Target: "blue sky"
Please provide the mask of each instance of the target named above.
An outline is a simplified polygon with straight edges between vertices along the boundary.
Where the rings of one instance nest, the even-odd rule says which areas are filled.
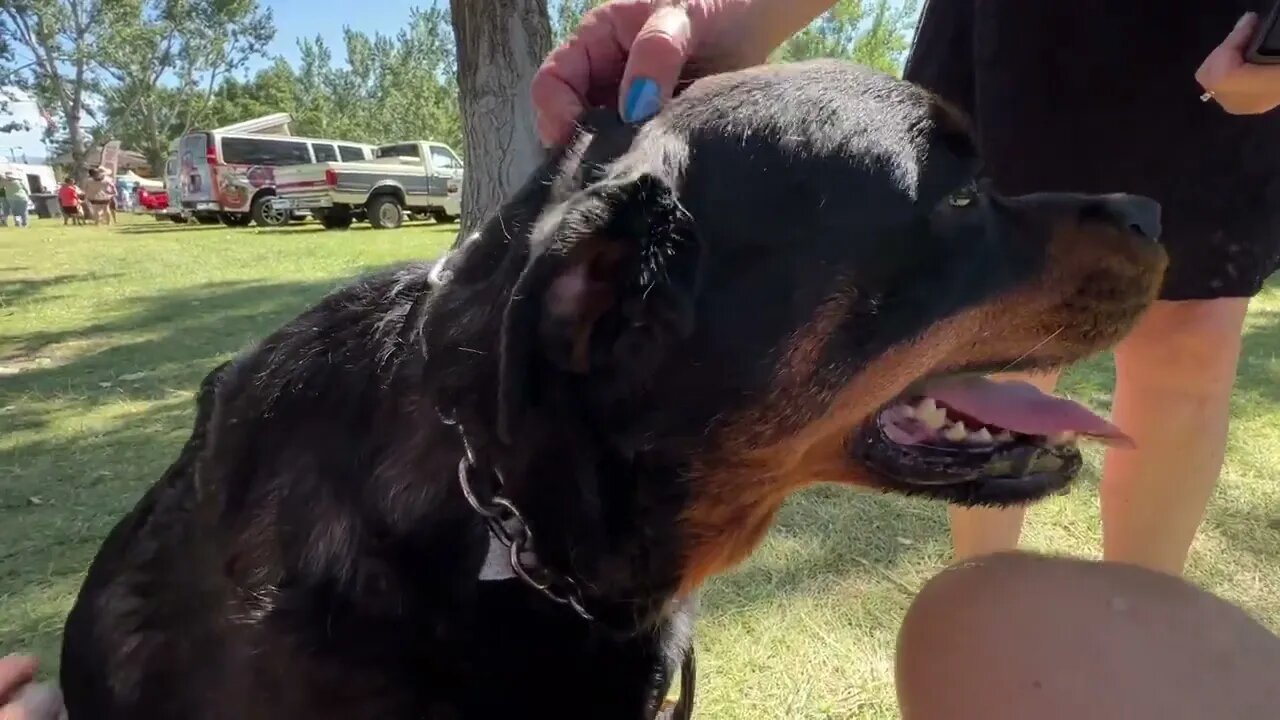
[[[372,35],[377,32],[393,36],[407,20],[413,8],[427,9],[437,4],[432,0],[369,0],[368,8],[377,8],[376,12],[360,9],[357,3],[344,3],[339,5],[331,0],[260,0],[263,6],[271,8],[278,28],[276,38],[268,49],[268,57],[283,56],[292,63],[298,59],[297,42],[299,38],[323,37],[338,57],[342,57],[343,26]],[[259,64],[267,62],[260,59]]]

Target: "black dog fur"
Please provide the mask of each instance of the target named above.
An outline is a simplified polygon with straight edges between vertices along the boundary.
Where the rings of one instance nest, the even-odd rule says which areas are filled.
[[[335,719],[652,718],[689,640],[697,585],[751,551],[786,493],[819,480],[878,485],[839,442],[912,381],[943,371],[1060,365],[1113,344],[1153,297],[1162,265],[1096,198],[1004,198],[974,185],[979,163],[962,118],[914,86],[843,63],[821,62],[752,70],[699,81],[644,127],[621,125],[608,113],[589,113],[579,137],[552,157],[483,229],[438,266],[420,264],[370,277],[337,291],[204,381],[191,438],[172,467],[106,539],[67,622],[61,680],[72,720]],[[489,542],[485,525],[459,489],[464,434],[475,455],[477,492],[492,493],[498,478],[533,530],[540,564],[579,582],[592,622],[516,580],[477,581]],[[945,499],[1022,502],[1058,488],[1035,486]],[[981,328],[963,319],[1007,309],[1006,321]],[[1028,350],[1060,323],[1054,342]],[[819,437],[797,454],[796,437]]]

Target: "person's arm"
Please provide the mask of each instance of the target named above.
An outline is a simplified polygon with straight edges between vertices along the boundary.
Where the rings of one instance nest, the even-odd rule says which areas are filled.
[[[1256,65],[1248,62],[1244,54],[1258,26],[1259,18],[1255,13],[1246,13],[1218,47],[1208,55],[1196,73],[1196,78],[1205,90],[1202,100],[1214,100],[1227,112],[1240,115],[1269,113],[1280,105],[1280,65]]]

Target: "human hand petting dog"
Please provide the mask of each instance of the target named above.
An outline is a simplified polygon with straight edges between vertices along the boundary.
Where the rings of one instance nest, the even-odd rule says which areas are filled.
[[[33,682],[38,663],[31,657],[11,655],[0,659],[0,720],[65,720],[66,716],[60,693],[50,686]]]
[[[636,123],[653,115],[674,93],[679,82],[714,73],[740,69],[765,62],[770,52],[832,5],[835,0],[612,0],[586,13],[574,37],[550,54],[532,81],[532,95],[538,118],[538,131],[543,144],[550,146],[567,141],[580,114],[587,108],[617,103],[623,120]]]
[[[1258,65],[1247,62],[1244,54],[1259,23],[1257,13],[1247,13],[1238,22],[1226,39],[1208,55],[1196,73],[1196,79],[1206,91],[1207,96],[1212,98],[1228,113],[1243,115],[1262,114],[1280,106],[1280,65]]]

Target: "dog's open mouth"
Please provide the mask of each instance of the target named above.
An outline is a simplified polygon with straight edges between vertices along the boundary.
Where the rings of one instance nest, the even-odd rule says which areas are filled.
[[[1063,487],[1078,473],[1082,460],[1076,443],[1082,439],[1129,447],[1133,441],[1116,426],[1073,401],[1047,395],[1025,382],[996,382],[979,376],[954,376],[921,383],[880,410],[865,425],[854,442],[854,452],[866,466],[890,484],[921,490],[978,483],[1004,485],[1016,495],[1015,486],[1022,485],[1028,491]]]

